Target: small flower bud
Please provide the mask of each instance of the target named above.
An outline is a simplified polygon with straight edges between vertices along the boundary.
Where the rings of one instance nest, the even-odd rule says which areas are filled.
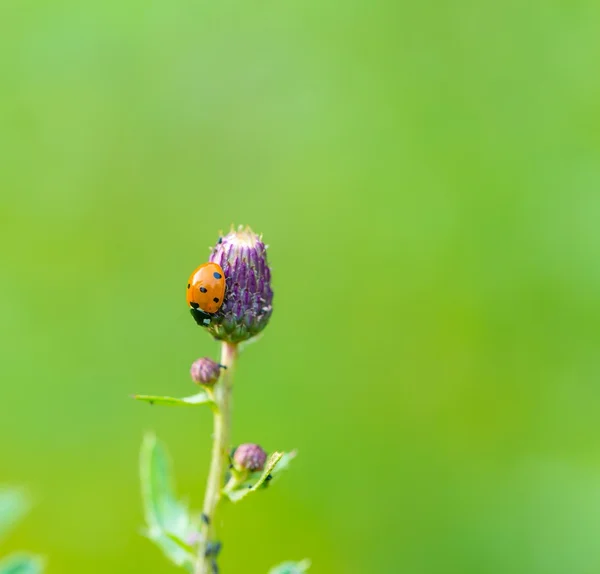
[[[266,461],[267,455],[266,453],[259,445],[251,443],[247,443],[238,446],[233,456],[234,465],[238,470],[259,471],[263,469]]]
[[[267,325],[271,315],[273,294],[271,287],[271,273],[267,261],[266,248],[260,237],[247,228],[234,231],[219,239],[210,256],[210,261],[220,265],[225,275],[226,283],[225,297],[222,306],[211,318],[211,322],[206,328],[217,339],[232,343],[237,343],[247,340],[261,332]]]
[[[192,379],[196,384],[200,384],[210,386],[214,385],[217,381],[220,375],[221,365],[207,357],[196,359],[192,365],[190,371]]]

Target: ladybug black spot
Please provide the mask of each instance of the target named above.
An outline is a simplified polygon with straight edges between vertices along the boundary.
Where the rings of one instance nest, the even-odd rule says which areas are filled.
[[[213,297],[213,301],[216,303],[220,302],[219,301],[219,298],[215,297],[214,299]]]
[[[195,302],[191,302],[190,305],[193,309],[197,309],[199,308],[199,304]]]
[[[200,287],[200,292],[202,293],[206,293],[207,291],[208,290],[204,287]]]
[[[213,275],[215,279],[221,279],[222,277],[223,276],[219,273],[218,272],[214,272]]]
[[[187,286],[188,290],[190,288],[190,284],[188,284]]]

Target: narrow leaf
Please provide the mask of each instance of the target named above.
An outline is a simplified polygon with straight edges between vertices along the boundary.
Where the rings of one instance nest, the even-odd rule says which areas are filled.
[[[173,477],[170,462],[165,449],[152,433],[145,436],[141,451],[140,466],[141,487],[147,526],[147,536],[156,543],[173,562],[178,565],[184,565],[190,561],[190,552],[175,540],[184,541],[190,539],[194,534],[195,528],[186,505],[176,499]]]
[[[269,458],[266,465],[264,470],[258,481],[254,484],[250,490],[253,491],[257,490],[267,479],[271,474],[276,466],[281,460],[285,454],[282,452],[274,452]]]
[[[272,568],[269,572],[269,574],[304,574],[309,568],[311,564],[310,560],[306,559],[299,562],[285,562],[277,566]]]
[[[133,399],[153,404],[175,406],[194,406],[207,405],[212,407],[216,406],[214,402],[206,392],[202,391],[192,396],[182,398],[178,398],[167,396],[145,395],[133,395]]]
[[[43,560],[40,558],[35,556],[23,554],[15,554],[0,562],[0,574],[41,574],[43,571]]]
[[[281,471],[287,470],[291,462],[297,455],[297,451],[296,450],[284,453],[283,455],[271,472],[272,479],[276,478],[283,472]]]
[[[0,538],[2,538],[30,508],[30,503],[26,494],[23,490],[16,488],[0,487]]]
[[[289,465],[289,463],[296,455],[296,450],[289,453],[275,452],[271,454],[262,473],[254,473],[243,483],[236,486],[232,489],[226,489],[222,492],[233,502],[237,502],[242,499],[250,493],[256,491],[266,484],[268,480],[272,480],[276,476]]]
[[[152,536],[148,535],[148,537],[163,553],[169,560],[178,566],[180,566],[191,572],[194,562],[195,557],[193,553],[188,552],[179,542],[183,542],[173,535],[162,531],[155,531]]]
[[[194,555],[194,550],[193,546],[184,541],[177,536],[171,533],[166,533],[167,538],[168,538],[183,550],[188,553],[193,557]]]

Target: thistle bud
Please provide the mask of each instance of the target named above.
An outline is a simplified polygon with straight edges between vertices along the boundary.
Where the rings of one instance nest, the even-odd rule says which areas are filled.
[[[251,472],[263,470],[266,461],[267,455],[266,453],[259,445],[251,443],[247,443],[238,446],[233,456],[233,462],[235,467],[239,470],[247,470]]]
[[[213,386],[217,381],[220,375],[220,370],[222,366],[211,359],[207,357],[196,360],[192,365],[190,371],[192,379],[196,384],[200,384],[208,386]]]
[[[267,261],[266,248],[260,237],[248,227],[244,229],[240,228],[219,239],[210,256],[210,261],[221,266],[225,275],[226,287],[224,301],[218,312],[211,316],[211,322],[206,328],[217,339],[232,343],[237,343],[247,340],[261,332],[266,326],[271,316],[273,293],[271,286],[271,273]]]

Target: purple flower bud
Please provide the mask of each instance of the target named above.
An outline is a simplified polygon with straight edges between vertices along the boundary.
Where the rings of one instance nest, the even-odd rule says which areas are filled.
[[[192,365],[190,371],[192,379],[195,383],[209,386],[213,386],[217,381],[220,375],[220,369],[222,368],[220,364],[207,357],[204,357],[196,360]]]
[[[247,444],[242,444],[237,447],[233,456],[234,465],[238,470],[259,471],[263,470],[267,458],[267,454],[259,445],[251,443],[245,443]]]
[[[240,227],[237,231],[232,231],[218,241],[211,254],[210,261],[217,263],[222,267],[226,281],[226,289],[223,303],[218,312],[212,315],[210,324],[206,327],[216,339],[237,343],[247,340],[261,332],[267,325],[271,315],[273,294],[270,282],[270,271],[267,260],[266,248],[260,237],[248,227],[244,229]]]

